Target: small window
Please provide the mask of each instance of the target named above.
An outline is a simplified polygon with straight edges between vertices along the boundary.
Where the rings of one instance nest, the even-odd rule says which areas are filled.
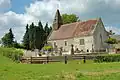
[[[65,46],[67,46],[67,41],[65,41]]]
[[[89,52],[89,49],[87,49],[87,52]]]
[[[84,45],[84,39],[80,39],[80,45]]]

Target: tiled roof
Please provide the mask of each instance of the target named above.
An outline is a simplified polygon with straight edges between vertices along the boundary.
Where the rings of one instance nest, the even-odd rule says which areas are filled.
[[[51,36],[50,34],[49,40],[55,40],[66,39],[78,36],[84,36],[89,35],[94,28],[94,26],[97,22],[98,21],[96,18],[95,20],[91,20],[85,21],[76,22],[68,24],[61,25],[59,29],[54,31],[52,31]]]

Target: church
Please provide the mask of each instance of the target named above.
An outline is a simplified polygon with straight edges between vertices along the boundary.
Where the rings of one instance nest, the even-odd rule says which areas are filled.
[[[108,32],[107,32],[101,19],[102,18],[95,19],[91,19],[89,20],[76,22],[67,24],[63,24],[62,21],[62,20],[59,10],[57,10],[56,13],[53,23],[53,27],[52,31],[49,36],[48,38],[48,42],[52,44],[53,48],[57,47],[58,49],[61,48],[62,48],[63,51],[70,51],[71,49],[71,45],[73,45],[74,50],[78,49],[77,50],[86,52],[90,53],[94,51],[95,52],[108,49],[108,44],[104,42],[106,41],[104,40],[107,40],[109,36]]]

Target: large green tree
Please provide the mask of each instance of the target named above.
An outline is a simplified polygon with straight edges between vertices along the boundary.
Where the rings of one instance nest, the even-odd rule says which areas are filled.
[[[35,46],[34,39],[34,37],[35,27],[33,22],[30,26],[29,31],[29,41],[30,49],[33,50]]]
[[[75,22],[80,21],[78,16],[74,14],[62,14],[63,25],[64,24],[71,23]]]
[[[39,46],[40,50],[44,45],[45,41],[44,43],[45,37],[45,32],[42,24],[40,20],[38,23],[39,33],[38,32],[39,36],[39,44],[40,48]]]
[[[42,48],[47,41],[47,38],[49,34],[52,29],[51,26],[49,29],[48,24],[47,22],[44,28],[43,27],[43,26],[40,20],[38,23],[38,26],[35,26],[33,22],[30,26],[28,24],[26,27],[26,31],[23,38],[23,42],[25,49],[31,49],[29,50],[38,49],[42,49]]]
[[[10,28],[8,33],[7,33],[3,36],[1,40],[3,46],[4,45],[6,47],[13,47],[14,40],[14,36],[11,28]]]
[[[26,27],[26,31],[25,34],[23,38],[23,44],[25,48],[25,49],[29,50],[30,49],[29,40],[29,25],[27,23]]]
[[[48,26],[48,24],[47,22],[44,28],[45,34],[45,39],[46,41],[48,34],[49,36],[50,30]]]

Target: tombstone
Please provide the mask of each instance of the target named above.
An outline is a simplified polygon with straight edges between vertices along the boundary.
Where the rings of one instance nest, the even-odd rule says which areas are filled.
[[[59,53],[58,52],[58,48],[56,44],[54,48],[55,54]]]
[[[62,55],[63,47],[60,47],[60,51],[59,54]]]
[[[74,55],[74,47],[73,49],[74,45],[72,43],[71,48],[71,55]]]
[[[39,50],[37,49],[33,50],[35,51],[35,56],[38,57],[39,55]]]

